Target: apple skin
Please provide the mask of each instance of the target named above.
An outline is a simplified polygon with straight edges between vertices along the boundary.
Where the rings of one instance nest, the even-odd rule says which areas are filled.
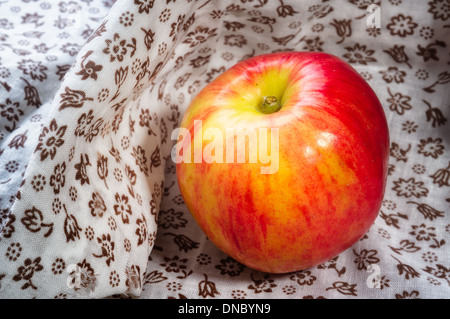
[[[239,262],[253,269],[270,273],[288,273],[316,266],[333,258],[354,244],[368,231],[378,214],[385,191],[389,150],[389,133],[385,115],[377,96],[361,76],[347,63],[330,54],[315,52],[282,52],[257,56],[236,64],[202,89],[194,99],[184,115],[181,126],[189,130],[192,138],[177,142],[177,156],[186,158],[177,165],[177,177],[182,196],[189,210],[200,227],[211,241],[221,250]],[[262,163],[207,163],[204,159],[198,164],[192,160],[195,147],[204,147],[210,140],[203,139],[203,145],[195,144],[194,120],[202,120],[203,133],[210,126],[224,131],[229,127],[279,128],[279,168],[275,174],[261,174]],[[255,108],[261,98],[268,95],[277,96],[283,107],[273,114],[263,114]],[[191,144],[191,154],[181,154],[180,148]],[[246,147],[259,147],[255,144]]]

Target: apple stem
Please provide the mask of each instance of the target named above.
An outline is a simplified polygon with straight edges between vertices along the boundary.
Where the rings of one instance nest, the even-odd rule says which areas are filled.
[[[275,96],[264,96],[263,99],[262,106],[261,104],[259,111],[265,114],[269,114],[274,113],[280,110],[281,109],[281,105],[278,100]]]

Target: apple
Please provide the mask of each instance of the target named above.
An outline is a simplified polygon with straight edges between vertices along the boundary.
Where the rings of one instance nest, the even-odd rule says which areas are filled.
[[[330,260],[354,244],[368,231],[378,214],[385,190],[389,149],[389,134],[385,114],[375,93],[360,75],[347,63],[330,54],[315,52],[280,52],[253,57],[237,63],[203,88],[195,97],[186,111],[174,138],[178,140],[173,150],[173,157],[176,162],[177,177],[182,197],[195,220],[214,245],[239,262],[253,269],[270,273],[286,273],[306,269]]]

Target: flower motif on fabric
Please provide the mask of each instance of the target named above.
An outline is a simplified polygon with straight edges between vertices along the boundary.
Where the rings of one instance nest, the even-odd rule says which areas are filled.
[[[443,154],[444,152],[444,147],[442,138],[438,138],[434,139],[430,137],[426,139],[420,139],[420,141],[418,153],[422,154],[426,157],[438,158],[438,156]]]
[[[208,39],[217,35],[216,33],[217,29],[216,28],[212,29],[209,29],[209,27],[206,27],[198,26],[195,30],[190,32],[186,35],[186,39],[182,42],[188,44],[189,44],[191,48],[203,43],[208,40]]]
[[[354,249],[353,248],[353,253],[354,253],[356,257],[354,261],[354,262],[357,266],[358,271],[359,270],[367,270],[367,267],[372,264],[380,262],[380,260],[377,256],[378,251],[374,250],[370,250],[364,249],[359,252],[359,253]]]
[[[235,34],[231,35],[227,35],[223,38],[225,39],[224,44],[230,46],[235,46],[239,48],[242,48],[245,44],[246,46],[247,42],[246,38],[239,34]]]
[[[431,121],[432,127],[436,127],[445,125],[447,121],[447,119],[443,114],[443,113],[439,108],[435,107],[432,106],[428,101],[424,100],[422,101],[427,105],[428,109],[425,113],[427,122]]]
[[[156,0],[134,0],[134,3],[139,6],[139,13],[143,13],[144,11],[147,15],[148,14],[150,13],[150,9],[153,8],[154,2]]]
[[[251,273],[250,277],[253,283],[248,286],[248,289],[254,290],[254,293],[257,294],[264,292],[268,293],[272,293],[274,291],[271,289],[277,287],[277,284],[275,284],[274,279],[270,278],[270,274],[269,276],[268,274],[264,275],[262,279],[256,279],[254,275],[254,273]]]
[[[332,25],[336,30],[336,32],[340,39],[336,44],[340,44],[344,41],[346,37],[350,37],[352,34],[352,29],[351,25],[352,21],[351,19],[345,19],[339,20],[335,19],[329,24]]]
[[[428,12],[432,14],[433,14],[433,18],[437,20],[438,19],[445,21],[449,19],[450,17],[450,1],[448,0],[434,0],[429,2],[428,1],[429,7],[429,8]]]
[[[26,75],[30,75],[33,80],[37,80],[42,81],[46,79],[47,79],[47,75],[46,71],[49,69],[46,66],[42,65],[42,61],[35,61],[31,59],[24,59],[18,63],[18,69],[19,69]]]
[[[46,237],[50,236],[53,231],[53,228],[54,224],[52,223],[45,223],[43,222],[44,216],[40,210],[33,206],[31,209],[29,209],[25,210],[24,215],[25,215],[21,220],[22,224],[26,227],[27,230],[33,233],[39,232],[42,229],[48,229],[44,235],[42,236]]]
[[[86,64],[82,66],[82,70],[76,74],[82,75],[82,80],[85,80],[89,78],[94,78],[92,79],[97,80],[97,72],[101,71],[104,68],[102,67],[104,66],[95,64],[94,62],[90,60]]]
[[[68,212],[65,204],[62,204],[66,217],[64,223],[64,232],[66,236],[66,242],[73,241],[77,241],[75,240],[80,239],[80,233],[83,229],[80,227],[76,218],[73,214],[69,214]]]
[[[244,266],[240,263],[230,257],[228,257],[225,259],[220,260],[220,264],[215,266],[216,269],[219,269],[221,274],[224,275],[228,275],[232,277],[239,276],[244,269]]]
[[[332,287],[330,287],[326,288],[326,291],[335,289],[338,292],[344,295],[349,296],[355,296],[356,298],[358,290],[356,289],[357,285],[358,284],[351,284],[347,282],[342,281],[338,281],[333,283]]]
[[[25,281],[26,282],[22,285],[21,289],[24,290],[30,287],[35,290],[39,288],[33,284],[32,279],[35,274],[36,273],[43,270],[44,268],[42,264],[41,263],[41,257],[38,257],[33,260],[29,258],[27,258],[24,262],[24,264],[17,269],[17,273],[13,278],[13,280],[17,282],[21,281]]]
[[[448,166],[444,168],[440,168],[435,171],[430,177],[432,178],[434,184],[436,184],[440,187],[441,187],[445,186],[450,187],[450,161],[448,165]]]
[[[144,172],[145,175],[148,176],[148,171],[149,169],[147,163],[147,159],[145,153],[145,151],[139,144],[136,149],[133,145],[133,149],[132,156],[135,158],[136,166],[137,164],[141,172]]]
[[[436,268],[429,266],[428,266],[424,269],[423,270],[428,273],[432,275],[437,278],[445,280],[450,287],[450,268],[448,268],[441,264],[436,264]]]
[[[115,258],[114,252],[115,242],[111,240],[111,236],[108,232],[108,234],[104,234],[100,237],[97,237],[97,241],[100,246],[101,250],[101,254],[95,254],[94,252],[93,256],[97,258],[105,258],[105,261],[108,267],[111,265],[111,262],[114,262]]]
[[[400,294],[397,294],[395,295],[396,299],[420,299],[419,296],[419,292],[416,290],[414,290],[410,292],[406,291],[404,291]]]
[[[103,68],[103,66],[97,64],[91,60],[89,60],[86,64],[85,62],[88,57],[94,52],[92,51],[88,51],[83,57],[80,64],[81,66],[81,70],[75,74],[80,75],[82,75],[81,80],[85,80],[89,78],[91,78],[95,80],[97,80],[98,76],[97,72],[100,72]]]
[[[119,18],[119,23],[123,25],[124,27],[128,27],[132,26],[132,25],[134,21],[134,14],[129,11],[125,11],[127,12],[122,13],[120,17]]]
[[[391,97],[386,100],[390,103],[389,105],[389,109],[396,112],[397,114],[402,115],[408,110],[412,109],[412,107],[410,103],[412,97],[404,95],[400,92],[392,93],[389,87],[388,88],[388,92],[390,96]]]
[[[10,122],[13,124],[10,126],[4,125],[5,129],[7,132],[11,132],[15,130],[16,129],[16,125],[19,121],[21,116],[25,114],[24,113],[23,111],[20,107],[20,103],[18,102],[13,102],[8,97],[4,103],[5,104],[0,104],[0,116],[6,119],[7,121],[5,122]]]
[[[64,144],[64,140],[63,138],[67,128],[67,125],[63,125],[58,127],[58,125],[55,119],[52,119],[48,127],[46,125],[43,129],[38,139],[39,142],[36,147],[35,152],[40,152],[40,160],[43,161],[50,157],[50,159],[54,159],[57,151],[57,148]]]
[[[437,40],[433,42],[424,47],[419,44],[417,46],[418,50],[416,53],[417,55],[422,57],[423,61],[426,62],[431,61],[429,60],[439,61],[438,51],[438,47],[442,47],[444,48],[447,46],[445,42]]]
[[[391,18],[391,22],[387,25],[387,29],[389,30],[391,35],[397,35],[401,37],[406,37],[407,35],[411,35],[414,33],[414,29],[418,26],[413,20],[411,16],[407,16],[405,17],[402,13],[398,15]]]
[[[395,186],[392,189],[397,192],[397,196],[410,198],[408,197],[414,197],[418,198],[427,196],[429,191],[428,190],[428,189],[423,186],[425,184],[422,182],[417,182],[416,183],[415,178],[412,177],[407,180],[403,179],[404,178],[399,178],[399,180],[393,182]]]
[[[387,70],[383,71],[379,71],[383,76],[382,78],[388,83],[394,82],[397,83],[403,83],[404,81],[404,77],[406,76],[406,72],[398,69],[397,67],[389,67]]]
[[[87,171],[87,167],[92,165],[89,160],[89,158],[88,154],[80,154],[80,162],[74,165],[76,172],[75,179],[80,181],[81,185],[88,184],[90,184],[90,180]]]
[[[189,250],[198,248],[200,244],[192,240],[188,237],[184,235],[179,235],[172,233],[164,233],[164,235],[174,236],[173,237],[173,241],[178,247],[180,251],[188,252]]]
[[[303,270],[305,271],[301,271],[297,272],[291,276],[290,275],[290,280],[295,281],[300,285],[305,285],[309,286],[313,285],[317,278],[316,276],[312,275],[311,271],[307,270]]]
[[[128,43],[126,38],[121,38],[119,34],[115,32],[112,39],[104,40],[107,46],[103,49],[103,53],[110,55],[110,62],[114,62],[117,58],[117,61],[122,62],[131,48],[130,57],[133,57],[136,48],[136,38],[131,38],[132,43]]]
[[[80,44],[74,43],[67,43],[63,45],[61,49],[62,52],[66,53],[71,56],[76,56],[82,47]]]
[[[390,55],[395,62],[400,63],[404,63],[410,68],[412,68],[412,66],[409,62],[409,56],[406,54],[404,45],[398,45],[396,44],[391,48],[387,50],[382,51]]]
[[[132,215],[131,206],[130,207],[128,196],[122,194],[116,193],[114,199],[115,197],[115,203],[113,207],[116,215],[121,217],[122,221],[125,225],[129,223],[129,216],[131,216]]]
[[[184,213],[180,212],[175,212],[175,210],[171,208],[166,211],[161,210],[159,213],[158,221],[158,225],[165,229],[172,228],[176,229],[185,227],[187,223],[187,220],[182,217]]]
[[[88,129],[88,125],[90,125],[94,117],[93,114],[93,110],[89,110],[89,112],[83,113],[80,116],[77,121],[77,125],[74,132],[75,136],[84,136],[86,133]]]
[[[204,298],[208,297],[208,296],[213,298],[217,295],[221,295],[218,291],[215,283],[209,280],[208,281],[208,277],[205,273],[204,276],[204,280],[200,281],[198,285],[198,291],[199,291],[198,295]]]
[[[145,218],[143,214],[142,217],[143,218],[138,218],[136,221],[136,228],[135,233],[138,237],[138,241],[137,243],[139,247],[141,245],[146,241],[148,232],[147,227],[147,223]]]
[[[78,108],[80,108],[84,106],[84,102],[87,101],[93,101],[93,98],[87,97],[85,92],[80,90],[73,90],[66,86],[65,88],[65,92],[60,95],[61,98],[60,103],[59,111],[69,107]]]
[[[105,212],[106,212],[107,208],[105,202],[99,192],[93,192],[92,194],[92,198],[89,202],[88,205],[92,216],[97,217],[102,217]]]
[[[352,47],[347,47],[345,48],[348,52],[342,56],[348,60],[349,63],[355,63],[365,65],[369,62],[376,62],[377,60],[372,55],[376,52],[373,50],[367,49],[366,45],[362,45],[358,43],[357,43]]]
[[[54,194],[59,194],[61,189],[64,187],[65,183],[65,176],[64,174],[66,169],[66,165],[64,161],[63,163],[59,164],[57,164],[54,168],[54,173],[50,178],[50,184],[53,188]]]
[[[168,257],[164,257],[164,263],[161,264],[161,266],[165,267],[166,272],[169,272],[178,273],[182,271],[187,269],[187,268],[186,264],[188,260],[184,258],[180,259],[178,255],[173,256],[172,258]]]
[[[419,225],[412,225],[412,231],[408,234],[415,236],[416,240],[419,241],[428,241],[437,236],[436,235],[435,231],[437,230],[433,227],[428,227],[424,224],[423,223]]]

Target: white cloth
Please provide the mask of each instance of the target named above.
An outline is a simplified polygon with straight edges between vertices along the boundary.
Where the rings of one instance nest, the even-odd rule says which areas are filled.
[[[126,295],[143,298],[448,298],[450,294],[450,221],[448,215],[450,202],[449,123],[450,111],[449,0],[417,1],[388,0],[356,1],[324,1],[264,0],[252,1],[168,0],[70,1],[10,1],[0,2],[0,255],[0,296],[6,298],[100,298]],[[350,63],[368,82],[380,98],[388,119],[391,141],[391,153],[387,188],[380,214],[368,233],[352,247],[324,264],[304,271],[281,275],[266,274],[244,267],[215,248],[200,230],[186,208],[177,187],[174,165],[169,156],[172,146],[171,134],[193,97],[202,87],[239,60],[255,55],[286,50],[312,50],[332,53]]]

